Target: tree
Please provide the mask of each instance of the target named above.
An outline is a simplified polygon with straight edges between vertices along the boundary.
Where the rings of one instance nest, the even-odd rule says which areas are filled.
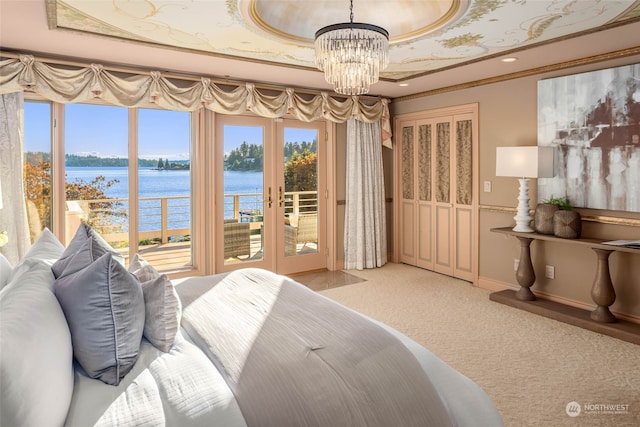
[[[302,154],[294,153],[292,157],[285,165],[285,170],[284,174],[285,182],[285,191],[315,191],[317,188],[317,154],[305,150]]]
[[[294,153],[289,161],[285,163],[284,180],[285,178],[285,192],[310,191],[317,191],[317,155],[307,150],[301,154]],[[311,200],[317,197],[316,193],[307,195],[300,195],[300,200],[301,204],[300,209],[301,212],[310,212],[314,211],[318,208],[312,205],[316,203]],[[308,203],[305,203],[305,199],[308,199]]]
[[[28,204],[32,204],[37,211],[41,226],[46,227],[51,227],[51,180],[50,163],[45,161],[41,161],[34,163],[27,161],[24,165],[24,185],[25,197]],[[32,240],[35,236],[34,232],[38,232],[41,230],[33,230],[34,227],[30,227],[32,230]]]
[[[51,168],[49,162],[41,161],[37,164],[29,162],[24,163],[24,188],[26,200],[34,205],[37,210],[41,224],[45,226],[51,226]],[[120,181],[116,180],[108,180],[103,176],[96,176],[91,182],[80,179],[65,183],[65,194],[66,200],[94,200],[109,199],[104,191]],[[94,202],[87,214],[87,223],[101,232],[101,228],[108,227],[112,230],[114,225],[118,227],[123,225],[127,215],[121,203],[113,201]]]
[[[163,169],[164,167],[163,159],[161,158],[159,158],[157,166],[158,169]]]
[[[169,158],[165,159],[164,168],[165,169],[170,169],[170,164],[168,159]]]

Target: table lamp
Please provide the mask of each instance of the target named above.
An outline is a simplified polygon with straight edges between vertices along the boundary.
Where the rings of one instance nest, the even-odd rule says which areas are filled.
[[[532,218],[530,214],[528,187],[529,178],[548,178],[553,177],[553,165],[554,151],[553,147],[527,146],[520,147],[497,147],[496,156],[496,176],[511,177],[518,177],[520,185],[518,200],[517,213],[515,217],[516,224],[512,231],[521,232],[534,232],[530,225]]]

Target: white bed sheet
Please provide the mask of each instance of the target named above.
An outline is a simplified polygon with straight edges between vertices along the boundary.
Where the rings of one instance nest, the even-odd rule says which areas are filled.
[[[73,397],[65,425],[69,427],[110,426],[199,426],[246,427],[246,423],[231,390],[210,359],[190,339],[182,328],[170,353],[163,353],[143,339],[139,358],[131,372],[122,380],[119,386],[108,385],[85,376],[80,367],[76,367]],[[429,351],[403,334],[386,325],[363,316],[382,327],[398,338],[413,354],[431,381],[450,416],[453,425],[475,427],[504,426],[500,415],[488,396],[477,384],[449,366]],[[220,277],[210,275],[210,280],[219,281]]]
[[[205,355],[179,331],[176,342],[170,352],[164,353],[154,347],[146,340],[142,341],[140,355],[135,365],[118,386],[109,385],[83,375],[81,368],[76,367],[73,397],[65,425],[69,427],[112,426],[124,427],[131,426],[198,426],[247,427],[244,419],[231,391],[217,370]]]

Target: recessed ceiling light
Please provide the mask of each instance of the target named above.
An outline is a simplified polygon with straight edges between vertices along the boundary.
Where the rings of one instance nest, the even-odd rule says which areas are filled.
[[[514,57],[506,57],[501,59],[502,62],[509,63],[517,61],[518,58]]]
[[[409,86],[409,83],[399,83],[398,85],[401,87],[405,87]]]

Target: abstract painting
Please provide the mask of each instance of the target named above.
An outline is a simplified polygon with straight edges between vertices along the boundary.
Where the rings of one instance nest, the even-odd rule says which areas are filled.
[[[554,178],[538,178],[538,202],[553,197],[565,197],[575,207],[636,212],[640,212],[640,64],[624,66],[538,81],[538,145],[555,147]]]

